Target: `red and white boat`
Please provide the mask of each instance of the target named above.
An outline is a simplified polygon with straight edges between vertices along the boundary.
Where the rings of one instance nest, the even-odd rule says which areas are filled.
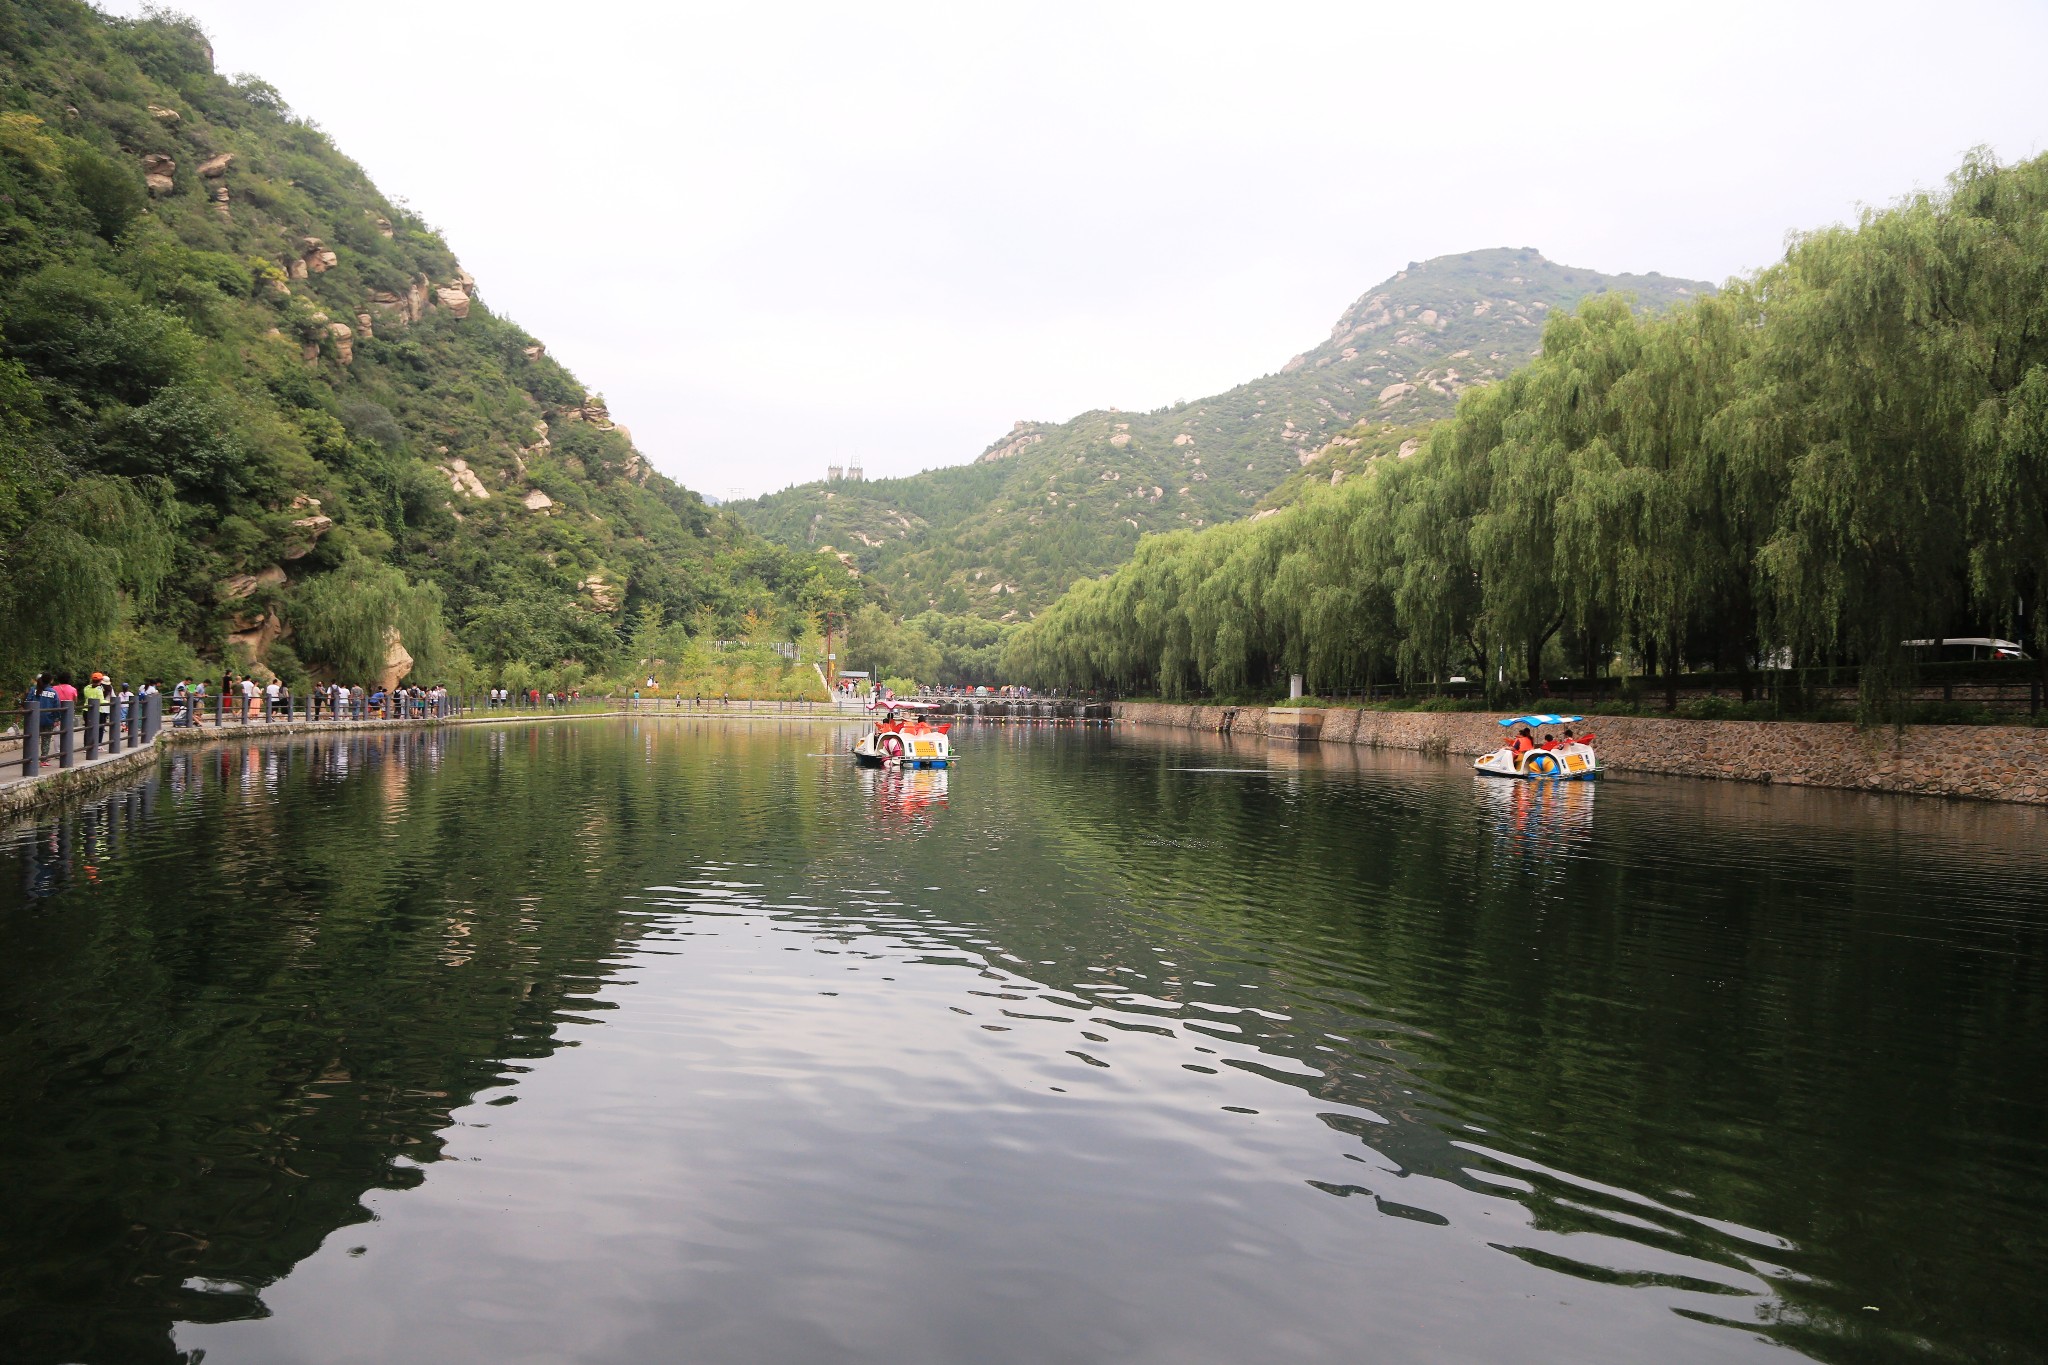
[[[851,749],[857,761],[869,767],[948,768],[951,762],[949,724],[935,724],[924,714],[936,709],[935,703],[894,700],[883,693],[871,698],[868,709],[879,713],[872,731],[858,738]]]

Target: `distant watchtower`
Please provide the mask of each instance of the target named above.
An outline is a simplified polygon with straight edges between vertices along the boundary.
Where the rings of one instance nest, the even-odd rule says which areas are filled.
[[[860,465],[851,465],[846,471],[846,477],[848,481],[864,481],[864,468]]]
[[[844,472],[841,466],[837,465],[828,465],[827,482],[836,482],[841,481]]]

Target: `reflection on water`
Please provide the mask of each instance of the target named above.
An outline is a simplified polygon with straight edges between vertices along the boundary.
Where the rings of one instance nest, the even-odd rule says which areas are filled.
[[[0,1341],[21,1361],[660,1360],[1715,1360],[1791,1347],[1830,1360],[2042,1358],[2047,1125],[2035,1076],[2048,1071],[2041,812],[1687,782],[1505,783],[1415,755],[1265,747],[1254,740],[966,731],[958,770],[860,771],[817,731],[680,720],[368,736],[177,751],[154,778],[12,835],[0,928]]]
[[[1507,846],[1526,858],[1552,860],[1566,857],[1588,844],[1593,832],[1593,811],[1598,789],[1594,781],[1562,782],[1474,778],[1473,793]]]

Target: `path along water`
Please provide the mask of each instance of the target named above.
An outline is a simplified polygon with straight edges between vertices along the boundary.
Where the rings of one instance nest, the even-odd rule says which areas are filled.
[[[612,719],[569,726],[313,737],[171,753],[148,781],[13,831],[0,857],[0,1357],[19,1362],[500,1362],[1715,1361],[1806,1354],[1835,1361],[2048,1359],[2048,1109],[2048,812],[1645,778],[1561,789],[1475,781],[1461,765],[1371,750],[1292,753],[1194,736],[967,731],[953,773],[857,772],[836,730]]]

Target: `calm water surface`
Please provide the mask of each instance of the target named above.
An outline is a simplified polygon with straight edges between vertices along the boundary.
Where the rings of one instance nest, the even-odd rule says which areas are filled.
[[[0,1359],[12,1362],[798,1362],[1615,1361],[2048,1359],[2048,817],[2031,810],[1641,779],[1543,792],[1402,754],[1286,752],[1193,737],[976,730],[953,774],[858,772],[828,729],[651,720],[181,750],[148,782],[11,833],[0,847]]]

